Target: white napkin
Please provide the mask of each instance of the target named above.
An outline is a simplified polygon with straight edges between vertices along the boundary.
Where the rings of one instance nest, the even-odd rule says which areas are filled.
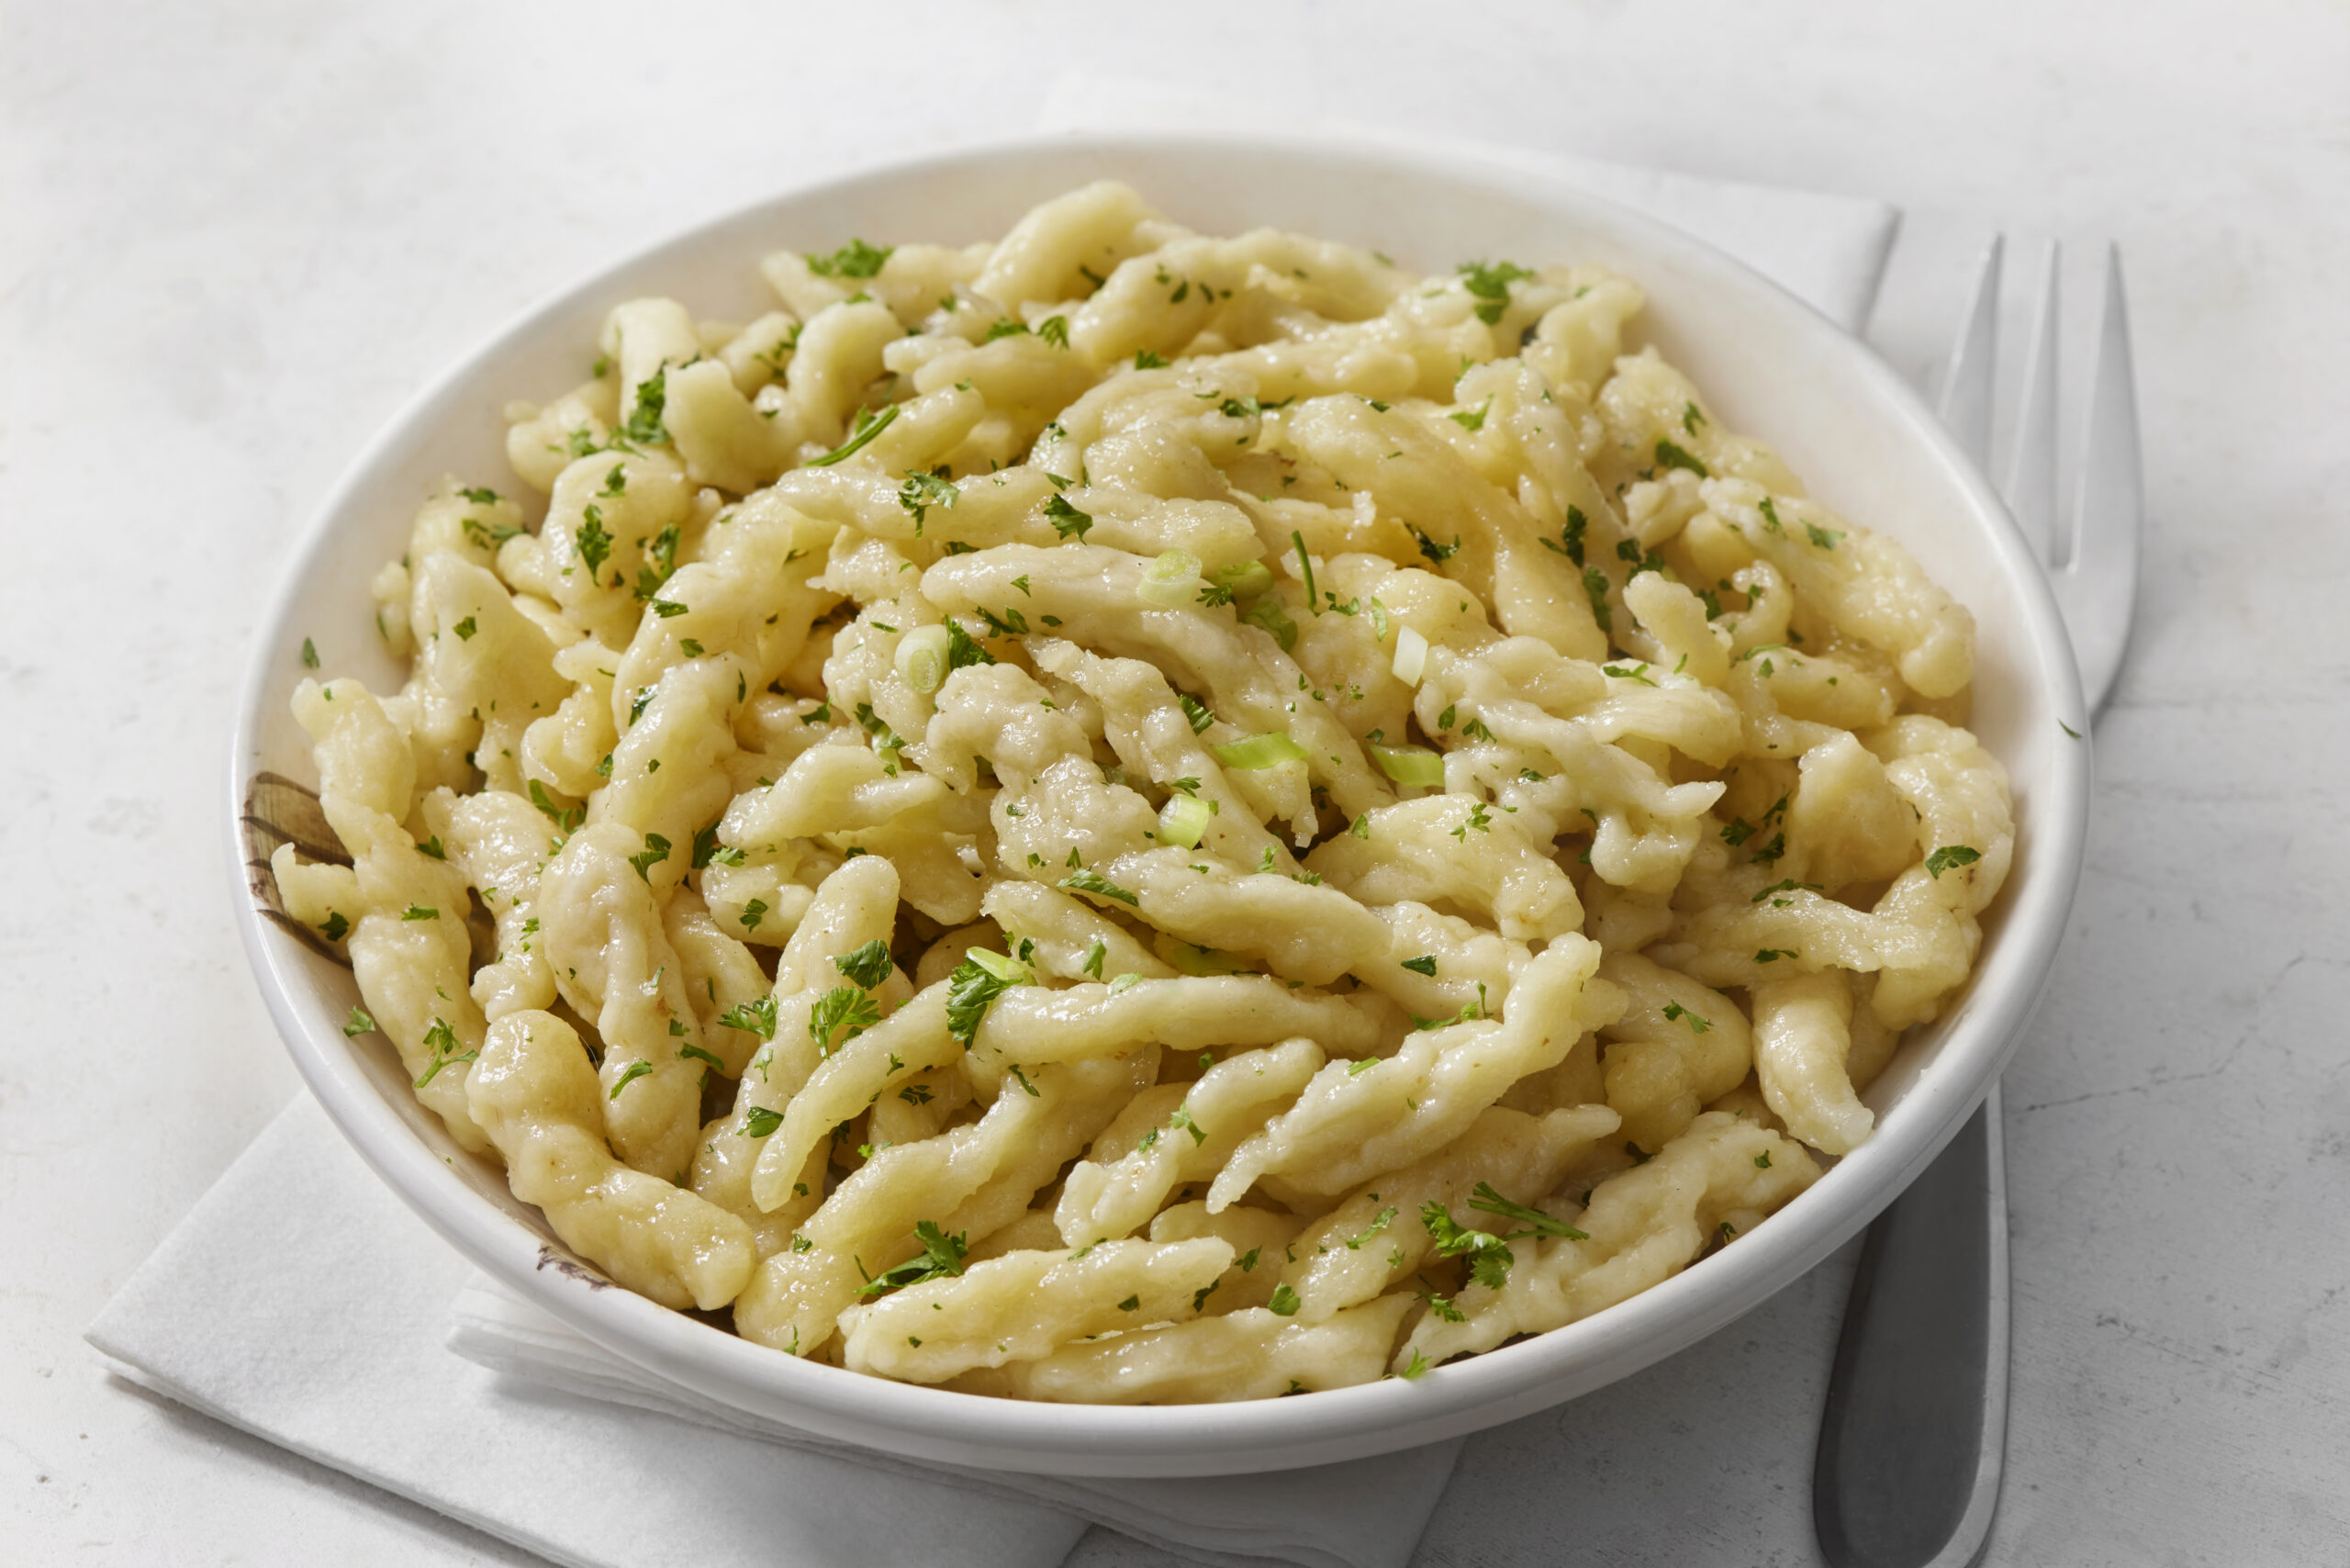
[[[1689,175],[1517,144],[1438,137],[1340,116],[1283,115],[1259,102],[1227,98],[1192,87],[1071,72],[1059,78],[1039,110],[1038,129],[1048,131],[1299,130],[1422,152],[1439,151],[1560,179],[1673,225],[1744,261],[1848,330],[1858,333],[1866,322],[1899,221],[1898,210],[1883,202]]]
[[[1317,1568],[1365,1568],[1404,1563],[1437,1504],[1462,1445],[1460,1439],[1392,1455],[1311,1469],[1214,1477],[1144,1481],[1007,1474],[919,1462],[845,1448],[737,1410],[720,1408],[605,1351],[543,1311],[476,1271],[453,1305],[446,1343],[450,1350],[493,1371],[812,1452],[840,1455],[919,1481],[943,1481],[985,1493],[1011,1490],[1203,1562],[1239,1568],[1293,1563]]]
[[[952,1470],[836,1447],[715,1406],[610,1356],[472,1271],[378,1182],[305,1095],[273,1123],[104,1310],[86,1337],[123,1377],[560,1562],[601,1568],[674,1560],[715,1568],[949,1562],[979,1568],[1053,1568],[1093,1520],[1207,1563],[1401,1568],[1427,1524],[1460,1443],[1319,1469],[1203,1480],[1084,1481]],[[1854,330],[1868,312],[1897,219],[1883,204],[1695,179],[1512,148],[1476,147],[1474,154],[1559,175],[1677,224],[1741,256]],[[1173,98],[1142,84],[1066,79],[1041,116],[1047,129],[1202,123],[1197,94]],[[1231,110],[1213,123],[1266,125],[1265,117]],[[1325,123],[1370,140],[1393,134]]]
[[[865,1568],[871,1563],[951,1562],[982,1568],[1053,1568],[1091,1521],[1228,1568],[1293,1562],[1319,1568],[1401,1568],[1439,1498],[1460,1443],[1320,1469],[1207,1480],[1089,1481],[939,1468],[832,1444],[712,1406],[605,1353],[528,1305],[488,1287],[366,1168],[307,1094],[281,1114],[103,1310],[85,1336],[123,1377],[559,1562],[601,1568],[688,1560],[702,1568]]]

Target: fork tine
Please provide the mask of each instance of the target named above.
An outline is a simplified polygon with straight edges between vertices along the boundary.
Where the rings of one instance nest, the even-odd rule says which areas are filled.
[[[2049,241],[2005,493],[2010,510],[2042,560],[2047,560],[2056,512],[2057,396],[2058,392],[2059,243]]]
[[[1962,329],[1946,371],[1939,406],[1940,416],[1964,453],[1982,469],[1989,467],[1997,358],[1997,336],[2004,238],[1995,234],[1982,255]]]
[[[2102,317],[2076,504],[2065,540],[2065,566],[2052,577],[2075,645],[2080,653],[2084,699],[2092,713],[2101,705],[2118,672],[2134,606],[2143,516],[2141,451],[2126,306],[2118,246],[2109,246]]]

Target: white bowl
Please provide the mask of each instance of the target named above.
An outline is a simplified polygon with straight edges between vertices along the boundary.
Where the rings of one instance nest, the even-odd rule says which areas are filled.
[[[325,668],[388,689],[399,677],[372,630],[368,577],[403,545],[423,488],[446,471],[496,485],[506,472],[500,405],[513,397],[549,397],[576,381],[610,305],[639,294],[671,295],[709,317],[748,319],[767,306],[755,262],[774,247],[829,248],[854,235],[882,242],[993,238],[1033,203],[1099,176],[1124,177],[1163,210],[1206,233],[1274,225],[1375,248],[1434,271],[1472,257],[1600,262],[1633,276],[1650,294],[1646,335],[1694,378],[1733,428],[1766,438],[1826,503],[1898,539],[1975,614],[1980,629],[1974,728],[2012,774],[2018,826],[2014,870],[1988,921],[1975,976],[1948,1016],[1910,1038],[1867,1097],[1880,1116],[1875,1136],[1762,1227],[1653,1289],[1583,1322],[1422,1376],[1260,1403],[1149,1408],[1025,1404],[901,1384],[789,1358],[616,1287],[573,1262],[492,1163],[463,1154],[422,1110],[385,1041],[348,1041],[339,1028],[356,997],[352,977],[263,918],[241,886],[237,918],[269,1007],[301,1073],[352,1145],[425,1220],[483,1270],[617,1355],[716,1401],[828,1437],[932,1462],[1091,1475],[1205,1475],[1323,1463],[1427,1442],[1507,1421],[1603,1386],[1719,1329],[1811,1268],[1890,1202],[1958,1129],[2005,1063],[2050,971],[2083,860],[2088,776],[2087,724],[2059,613],[2026,543],[1991,490],[1908,386],[1866,348],[1771,283],[1697,241],[1557,182],[1470,162],[1315,142],[1152,136],[1002,145],[888,168],[777,197],[682,233],[588,278],[528,314],[424,391],[370,444],[326,502],[271,607],[243,689],[229,778],[231,840],[249,779],[261,769],[315,778],[287,703],[305,637],[314,638]]]

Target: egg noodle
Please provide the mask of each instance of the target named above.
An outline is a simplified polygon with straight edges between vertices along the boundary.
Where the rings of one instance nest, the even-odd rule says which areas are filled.
[[[375,579],[376,628],[412,672],[397,696],[305,678],[293,697],[349,867],[274,857],[285,906],[348,954],[363,999],[349,1032],[381,1032],[460,1146],[496,1158],[563,1241],[621,1284],[673,1307],[731,1308],[744,1338],[867,1373],[1011,1397],[1141,1404],[1268,1397],[1426,1370],[1602,1311],[1749,1232],[1871,1133],[1859,1090],[1965,980],[2012,851],[2006,775],[1964,728],[1974,622],[1898,546],[1818,507],[1769,449],[1724,429],[1681,373],[1627,342],[1641,291],[1595,267],[1482,262],[1425,276],[1373,252],[1282,232],[1197,236],[1108,182],[1045,202],[997,242],[776,253],[763,266],[781,308],[738,327],[649,297],[613,309],[588,380],[548,406],[508,409],[514,495],[450,478],[424,500],[406,554]]]

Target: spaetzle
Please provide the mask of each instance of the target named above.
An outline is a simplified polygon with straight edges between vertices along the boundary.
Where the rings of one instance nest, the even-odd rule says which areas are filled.
[[[1964,728],[1974,622],[1897,545],[1819,507],[1769,448],[1722,427],[1696,387],[1636,337],[1640,289],[1596,267],[1483,261],[1426,275],[1368,251],[1281,232],[1199,236],[1108,182],[1044,203],[997,242],[776,253],[763,266],[778,308],[738,327],[655,297],[616,307],[588,378],[550,404],[508,409],[513,494],[452,477],[425,498],[405,554],[375,580],[375,626],[411,673],[397,695],[305,678],[293,698],[349,868],[274,857],[283,903],[351,959],[365,1012],[458,1144],[498,1159],[561,1239],[621,1283],[673,1306],[729,1307],[744,1338],[863,1372],[1011,1397],[1136,1403],[1266,1397],[1422,1371],[1601,1311],[1753,1228],[1872,1131],[1863,1091],[1906,1027],[1935,1017],[1964,981],[2014,847],[2005,772]]]

